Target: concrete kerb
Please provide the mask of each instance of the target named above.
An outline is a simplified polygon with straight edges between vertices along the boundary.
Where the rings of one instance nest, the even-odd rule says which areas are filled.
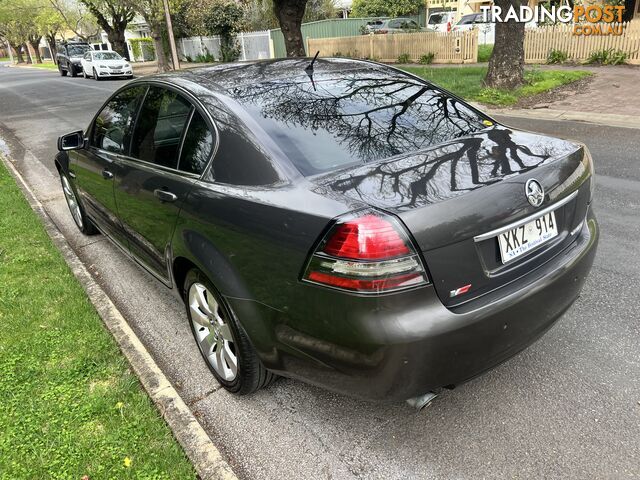
[[[561,121],[573,121],[606,126],[640,129],[640,116],[630,115],[606,114],[602,113],[547,109],[490,109],[474,103],[474,106],[492,116],[507,116],[542,120]]]
[[[31,207],[43,223],[47,233],[84,289],[108,329],[111,333],[150,397],[162,415],[194,466],[200,478],[207,479],[238,480],[233,471],[183,400],[160,369],[123,316],[104,291],[94,279],[53,222],[42,205],[17,169],[4,155],[0,155],[1,159],[15,180]]]

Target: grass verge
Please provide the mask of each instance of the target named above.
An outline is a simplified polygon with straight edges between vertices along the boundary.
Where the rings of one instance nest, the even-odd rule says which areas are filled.
[[[590,72],[575,70],[548,70],[530,69],[525,72],[526,85],[513,91],[503,90],[483,87],[482,83],[487,71],[487,67],[402,67],[407,71],[422,77],[462,97],[467,100],[474,101],[489,105],[502,106],[513,105],[521,98],[545,92],[558,87],[581,79],[590,75]]]
[[[91,479],[105,478],[184,479],[196,477],[192,466],[134,375],[64,260],[51,241],[4,166],[0,163],[0,304],[0,452],[0,479],[47,478],[81,479],[85,475]]]
[[[34,67],[51,70],[57,70],[57,66],[55,63],[51,62],[43,62],[45,63],[37,64],[38,63],[29,64],[26,66]]]
[[[477,61],[480,63],[488,62],[493,52],[494,45],[492,44],[487,44],[483,45],[479,45],[478,48],[478,57]]]

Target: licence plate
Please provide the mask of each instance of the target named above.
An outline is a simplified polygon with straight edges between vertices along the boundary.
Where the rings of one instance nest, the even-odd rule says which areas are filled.
[[[554,212],[552,211],[536,219],[500,234],[498,237],[502,262],[507,263],[523,255],[555,237],[558,235],[556,221]]]
[[[122,71],[113,71],[110,73],[115,74],[121,74],[124,72]]]

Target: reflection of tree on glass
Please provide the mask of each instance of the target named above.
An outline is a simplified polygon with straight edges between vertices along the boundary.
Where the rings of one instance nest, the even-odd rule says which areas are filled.
[[[263,83],[249,83],[230,88],[232,95],[247,106],[258,110],[256,117],[266,132],[278,140],[278,144],[305,174],[317,173],[338,167],[380,159],[399,154],[418,150],[486,128],[482,123],[483,117],[436,88],[419,80],[401,73],[391,76],[388,71],[381,72],[376,65],[365,69],[360,68],[337,75],[323,72],[314,75],[315,88],[308,77],[287,77]]]

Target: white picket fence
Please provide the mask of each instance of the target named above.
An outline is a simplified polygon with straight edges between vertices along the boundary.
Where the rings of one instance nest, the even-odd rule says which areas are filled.
[[[237,35],[236,39],[240,50],[240,55],[239,60],[255,60],[273,58],[273,48],[271,44],[270,34],[268,30],[264,31],[244,32]],[[200,55],[212,55],[216,60],[220,60],[221,55],[220,50],[220,36],[207,37],[199,36],[198,37],[180,38],[177,43],[178,52],[181,59],[186,60],[188,57],[194,60]]]

